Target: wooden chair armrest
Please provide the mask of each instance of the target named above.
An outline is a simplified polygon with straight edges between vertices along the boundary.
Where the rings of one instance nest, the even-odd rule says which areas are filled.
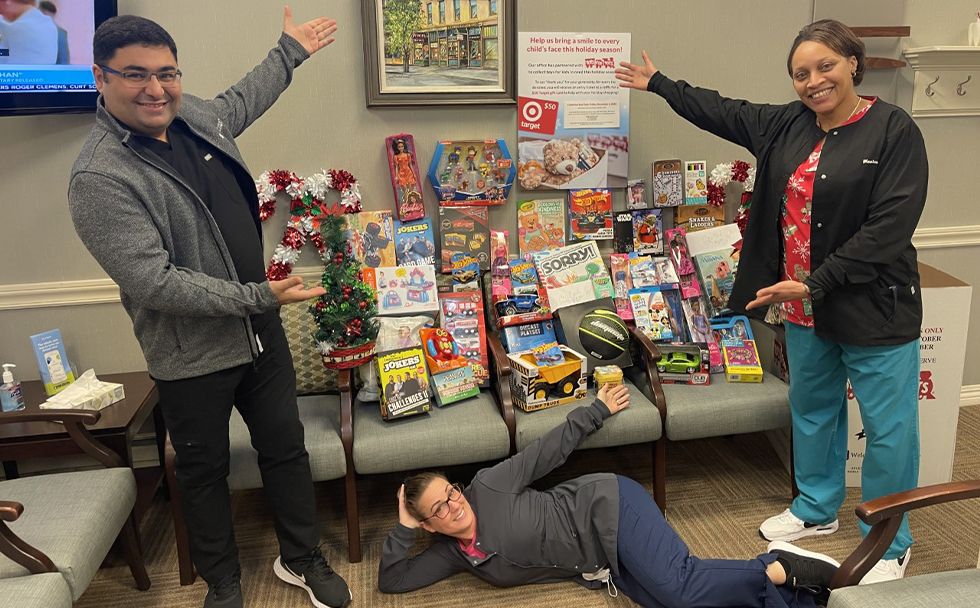
[[[510,443],[510,454],[516,453],[516,418],[510,388],[510,376],[512,372],[506,352],[498,334],[494,332],[488,332],[487,339],[489,354],[491,381],[491,388],[497,400],[497,404],[508,431]]]
[[[648,388],[644,392],[656,406],[660,414],[661,422],[665,425],[666,417],[666,402],[656,365],[661,355],[659,350],[646,334],[631,324],[629,328],[634,340],[637,344],[641,357],[641,362],[635,363],[633,367],[645,374],[645,387],[638,384],[639,378],[630,378],[641,389]]]
[[[22,504],[14,501],[0,501],[0,554],[6,557],[25,568],[33,574],[38,574],[58,571],[47,555],[24,541],[10,530],[6,523],[15,521],[22,515],[24,508]]]
[[[831,588],[836,588],[856,585],[874,566],[885,554],[900,526],[904,515],[908,511],[932,505],[973,498],[980,498],[980,479],[961,482],[953,482],[933,485],[889,495],[862,503],[856,509],[856,513],[860,519],[872,526],[871,530],[862,542],[841,565],[831,584]]]
[[[96,424],[101,416],[100,411],[86,410],[50,409],[37,412],[21,412],[4,414],[0,419],[0,424],[10,424],[34,422],[49,422],[62,424],[71,438],[73,439],[80,449],[106,467],[121,467],[125,465],[121,457],[107,448],[92,435],[84,426]]]

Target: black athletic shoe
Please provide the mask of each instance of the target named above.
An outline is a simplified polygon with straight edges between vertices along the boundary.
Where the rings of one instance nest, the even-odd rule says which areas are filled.
[[[241,571],[237,570],[236,572],[224,578],[215,585],[209,585],[209,589],[204,604],[204,608],[243,608],[243,599],[240,582],[241,576]]]
[[[785,570],[787,579],[785,584],[788,588],[805,590],[813,594],[815,602],[825,606],[829,598],[830,584],[840,565],[837,561],[823,554],[807,551],[783,541],[774,541],[768,545],[768,552],[777,554],[777,560]]]
[[[306,590],[313,605],[319,608],[343,608],[350,604],[352,595],[344,579],[333,571],[324,558],[320,549],[316,548],[308,556],[287,562],[282,561],[281,557],[277,558],[274,564],[274,572],[283,581],[300,587]]]

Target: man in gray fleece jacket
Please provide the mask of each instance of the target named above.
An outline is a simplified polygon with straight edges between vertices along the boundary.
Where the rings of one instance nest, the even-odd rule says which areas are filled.
[[[332,43],[337,22],[322,17],[296,26],[287,6],[282,37],[264,60],[234,86],[210,101],[182,95],[175,42],[161,26],[141,17],[123,16],[108,20],[95,32],[93,73],[100,95],[95,124],[73,168],[69,188],[69,207],[78,236],[110,277],[119,285],[122,304],[130,315],[150,373],[157,384],[162,411],[177,456],[176,472],[195,565],[209,586],[205,607],[243,607],[237,546],[234,539],[227,477],[229,470],[229,417],[235,406],[248,426],[272,509],[281,550],[273,569],[282,580],[306,589],[315,607],[345,607],[352,598],[345,581],[330,568],[321,552],[311,472],[296,404],[294,368],[277,310],[280,305],[308,300],[325,293],[321,287],[306,289],[298,278],[267,282],[255,186],[234,140],[275,102],[291,81],[293,70],[310,55]]]

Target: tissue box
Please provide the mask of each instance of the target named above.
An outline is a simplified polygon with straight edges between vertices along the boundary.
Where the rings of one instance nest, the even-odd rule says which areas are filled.
[[[123,384],[105,382],[98,380],[95,375],[93,370],[88,370],[77,380],[59,393],[40,405],[40,409],[66,409],[99,410],[125,398]]]

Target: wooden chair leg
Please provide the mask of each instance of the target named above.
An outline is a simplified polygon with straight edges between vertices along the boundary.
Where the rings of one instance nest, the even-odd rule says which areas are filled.
[[[661,510],[662,514],[666,514],[665,464],[665,453],[666,437],[661,437],[659,440],[655,441],[652,448],[653,456],[653,481],[654,499]]]
[[[119,534],[119,538],[123,550],[124,558],[127,563],[136,582],[137,589],[144,591],[150,589],[151,583],[145,568],[145,563],[138,531],[135,521],[135,513],[131,513]]]
[[[355,475],[352,469],[349,468],[345,479],[346,495],[348,542],[348,555],[350,563],[358,563],[362,560],[359,526],[359,515],[357,503],[357,494],[355,480]]]
[[[166,439],[165,468],[170,498],[178,560],[179,576],[180,585],[184,586],[191,585],[195,582],[196,574],[190,555],[190,543],[185,521],[182,512],[179,489],[177,483],[175,471],[175,454],[168,435]]]

